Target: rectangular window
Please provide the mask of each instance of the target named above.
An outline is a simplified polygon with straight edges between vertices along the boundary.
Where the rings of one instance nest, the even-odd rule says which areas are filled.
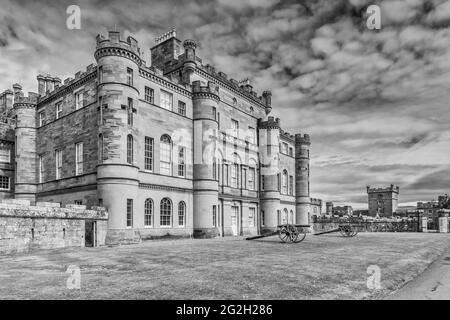
[[[218,128],[220,131],[220,112],[217,112],[217,116]]]
[[[133,163],[133,139],[132,135],[128,135],[127,138],[127,163],[132,165]]]
[[[249,168],[248,175],[248,189],[251,190],[255,190],[255,169],[253,168]]]
[[[186,104],[184,102],[180,101],[178,103],[178,113],[183,116],[186,116]]]
[[[232,136],[238,138],[239,124],[239,122],[237,120],[231,119],[231,132]]]
[[[216,108],[214,107],[212,107],[213,117],[214,120],[217,120],[217,115]]]
[[[160,173],[164,175],[171,175],[172,173],[172,167],[171,169],[172,163],[171,146],[171,142],[161,142],[160,145]]]
[[[261,175],[261,179],[260,177],[261,181],[261,190],[264,190],[265,188],[265,184],[264,186],[265,182],[264,179],[264,175]]]
[[[9,190],[10,188],[10,178],[6,176],[0,176],[0,190]]]
[[[248,136],[249,134],[248,138],[250,143],[255,144],[256,142],[256,132],[255,128],[251,127],[248,127]]]
[[[57,102],[59,103],[56,103],[55,107],[56,111],[55,109],[56,113],[56,119],[57,119],[61,118],[62,114],[62,102]]]
[[[75,93],[75,109],[77,110],[83,107],[84,105],[83,98],[83,90],[81,90]]]
[[[44,171],[43,156],[39,156],[38,161],[38,175],[39,175],[38,179],[39,183],[43,183],[44,177]]]
[[[83,144],[82,142],[75,144],[75,151],[76,171],[76,175],[81,175],[83,172]]]
[[[7,146],[3,146],[1,147],[0,148],[0,162],[3,162],[10,163],[11,159],[10,154],[10,150]]]
[[[229,165],[227,164],[224,165],[223,180],[223,185],[228,186],[229,184]]]
[[[98,75],[99,83],[103,83],[103,68],[101,65],[98,69]]]
[[[127,68],[127,84],[131,86],[133,86],[133,70],[131,68]]]
[[[144,98],[146,102],[148,102],[152,104],[154,104],[154,90],[148,87],[145,87],[145,98]]]
[[[145,170],[148,171],[153,171],[153,158],[154,142],[153,138],[147,137],[145,137],[145,147],[144,154]]]
[[[132,98],[128,98],[127,113],[127,121],[128,125],[132,126],[133,124],[133,100]]]
[[[249,208],[249,217],[248,215],[249,221],[249,227],[254,227],[255,225],[255,215],[256,209],[254,208]]]
[[[45,111],[41,111],[40,113],[39,111],[39,125],[40,127],[44,125],[45,123]]]
[[[127,199],[127,214],[126,218],[127,218],[126,222],[126,226],[130,228],[133,227],[133,199]]]
[[[293,195],[293,176],[289,176],[289,195]]]
[[[178,150],[178,176],[183,177],[185,176],[185,148],[183,147],[179,147]]]
[[[217,209],[216,205],[213,205],[213,214],[212,218],[213,222],[212,221],[213,227],[217,227]]]
[[[238,187],[238,177],[239,165],[237,164],[232,164],[231,167],[231,187],[236,188]]]
[[[291,146],[289,149],[289,156],[293,156],[293,149]]]
[[[288,154],[288,144],[283,142],[282,145],[282,153],[287,154]]]
[[[56,179],[61,179],[62,175],[62,150],[56,150],[55,153],[55,157],[56,169]]]
[[[161,90],[160,103],[160,107],[172,111],[172,106],[173,96],[171,93]]]
[[[103,110],[102,106],[103,98],[104,97],[100,96],[98,98],[98,125],[102,125],[103,123]]]
[[[264,226],[265,226],[265,213],[262,209],[261,211],[261,225]]]

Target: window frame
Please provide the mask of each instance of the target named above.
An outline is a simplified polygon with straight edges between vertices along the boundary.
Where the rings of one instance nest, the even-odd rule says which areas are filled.
[[[145,136],[144,141],[144,171],[151,172],[155,171],[154,170],[154,139],[151,137]]]
[[[0,162],[5,163],[11,163],[11,150],[8,146],[4,145],[3,144],[0,148]],[[6,154],[2,155],[2,153],[3,152]],[[6,160],[7,158],[7,161],[2,161],[5,160]]]
[[[83,160],[84,146],[83,142],[79,142],[75,144],[75,175],[78,176],[83,174],[84,170],[84,162]]]
[[[5,191],[9,191],[11,188],[11,178],[8,176],[2,176],[4,175],[0,176],[0,190]],[[7,184],[7,188],[4,188],[3,185],[4,185]]]
[[[154,104],[154,89],[150,87],[146,86],[145,85],[144,92],[144,100],[147,102],[151,104]]]
[[[185,117],[186,115],[186,103],[183,101],[179,100],[178,103],[178,114]]]
[[[173,224],[173,204],[170,198],[166,197],[162,199],[161,198],[160,207],[160,227],[163,228],[172,228]],[[163,224],[163,217],[165,222],[169,221],[169,224]],[[163,207],[164,204],[167,207]],[[168,219],[168,220],[165,219],[169,218]]]
[[[63,154],[61,153],[63,152],[62,149],[58,149],[56,150],[55,151],[55,179],[58,180],[62,179],[63,162],[62,161]]]
[[[178,227],[183,228],[187,227],[186,226],[186,205],[184,201],[180,201],[178,205]],[[183,222],[181,225],[180,221],[184,221]],[[180,219],[181,218],[183,219]]]
[[[168,176],[172,176],[173,172],[172,163],[173,154],[172,156],[172,139],[166,134],[160,137],[160,174]],[[163,140],[167,139],[167,142]],[[164,167],[164,171],[163,173],[163,169]]]
[[[173,94],[167,91],[161,89],[160,92],[160,107],[167,110],[172,111],[173,111]],[[163,99],[163,96],[167,97],[169,99]]]
[[[132,229],[133,227],[133,199],[127,199],[126,206],[126,228],[128,229]]]
[[[151,198],[147,198],[144,203],[144,228],[152,228],[154,225],[154,203],[152,199]],[[147,222],[150,221],[150,223]]]

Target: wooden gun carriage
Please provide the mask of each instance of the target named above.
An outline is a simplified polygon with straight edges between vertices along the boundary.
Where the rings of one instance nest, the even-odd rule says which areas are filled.
[[[246,240],[253,240],[273,236],[278,235],[281,241],[285,243],[298,243],[302,241],[306,238],[306,229],[311,227],[309,225],[284,224],[277,226],[277,230],[272,232],[266,233],[262,235],[247,237]],[[358,232],[358,228],[350,224],[340,224],[338,228],[321,232],[315,233],[313,235],[321,235],[331,233],[340,232],[342,236],[347,237],[352,237],[356,236]]]

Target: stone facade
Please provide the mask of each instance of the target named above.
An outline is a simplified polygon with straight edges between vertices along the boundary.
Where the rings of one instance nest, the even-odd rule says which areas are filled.
[[[64,208],[60,208],[60,203],[54,203],[38,202],[36,206],[30,206],[29,200],[3,200],[0,204],[0,253],[11,253],[28,251],[34,249],[47,249],[78,246],[78,247],[91,246],[101,246],[105,244],[107,229],[108,214],[104,208],[92,208],[87,211],[85,206],[68,205]]]
[[[392,217],[396,211],[398,206],[399,194],[399,186],[390,185],[390,187],[384,188],[372,188],[368,185],[367,187],[369,216]]]
[[[110,31],[107,36],[99,35],[94,55],[97,63],[61,83],[58,77],[38,75],[38,94],[30,93],[25,97],[19,84],[1,94],[0,107],[6,120],[1,123],[1,144],[13,150],[9,163],[0,164],[0,174],[9,177],[9,188],[0,191],[0,197],[26,199],[32,202],[49,201],[65,204],[76,203],[90,206],[103,205],[109,212],[107,243],[118,243],[169,235],[187,237],[206,237],[259,234],[263,229],[275,229],[278,224],[289,222],[308,224],[311,220],[311,206],[309,178],[310,136],[305,134],[290,134],[282,130],[280,120],[269,116],[272,107],[270,90],[258,96],[248,80],[239,82],[203,63],[197,55],[197,46],[194,40],[180,41],[173,30],[158,39],[151,51],[152,65],[144,61],[137,41],[131,36],[124,40],[118,31]]]

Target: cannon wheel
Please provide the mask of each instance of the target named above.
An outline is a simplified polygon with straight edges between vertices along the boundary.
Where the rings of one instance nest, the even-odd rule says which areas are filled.
[[[290,242],[288,243],[294,242],[290,239],[292,239],[291,233],[288,227],[287,226],[283,226],[279,231],[279,237],[282,242],[286,243]]]
[[[283,243],[296,243],[300,242],[304,239],[306,235],[304,233],[303,237],[299,236],[299,232],[297,228],[295,226],[289,225],[285,225],[280,228],[279,233],[279,237]]]
[[[353,237],[357,235],[358,233],[357,229],[353,227],[350,225],[346,225],[344,226],[340,226],[340,228],[339,230],[341,234],[342,235],[346,237]]]
[[[295,239],[295,243],[297,243],[301,242],[305,239],[306,235],[306,232],[302,232],[298,231],[296,241]]]

